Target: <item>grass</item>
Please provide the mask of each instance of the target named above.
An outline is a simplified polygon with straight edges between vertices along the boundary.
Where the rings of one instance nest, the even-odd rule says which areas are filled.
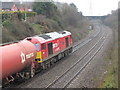
[[[79,37],[79,41],[82,37],[82,34],[81,33],[77,33],[77,36]]]
[[[116,40],[115,45],[111,51],[111,52],[108,53],[112,53],[108,56],[106,56],[105,60],[109,60],[109,63],[107,67],[107,73],[104,75],[103,80],[100,86],[100,88],[118,88],[118,45],[117,44],[118,40],[117,42]]]
[[[43,28],[44,27],[39,24],[30,24],[30,25],[34,30],[36,34],[42,34]]]
[[[118,76],[117,69],[115,66],[115,63],[113,61],[114,64],[109,66],[108,69],[108,71],[106,75],[104,76],[102,85],[99,87],[104,88],[117,88],[118,86],[118,81],[117,74]]]

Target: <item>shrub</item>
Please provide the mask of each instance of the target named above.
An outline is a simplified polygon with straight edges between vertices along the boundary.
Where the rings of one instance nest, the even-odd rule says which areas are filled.
[[[5,27],[11,27],[12,25],[10,21],[11,20],[6,20],[1,24]]]
[[[8,19],[12,19],[11,18],[15,16],[13,15],[17,15],[20,21],[21,20],[25,20],[25,17],[31,17],[36,15],[38,13],[34,12],[30,12],[22,11],[24,12],[19,11],[13,12],[15,11],[3,11],[2,14],[2,22],[3,22]]]

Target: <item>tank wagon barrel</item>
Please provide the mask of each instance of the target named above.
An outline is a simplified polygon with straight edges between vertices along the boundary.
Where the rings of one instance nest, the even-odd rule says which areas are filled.
[[[2,51],[1,55],[0,56],[2,56],[2,59],[0,61],[2,64],[2,71],[0,71],[2,73],[2,77],[0,77],[0,79],[5,79],[9,81],[9,78],[8,78],[10,75],[10,79],[14,79],[14,76],[11,75],[18,73],[19,72],[26,67],[30,66],[30,65],[35,58],[36,56],[36,51],[34,46],[31,42],[24,40],[21,41],[17,43],[13,43],[8,45],[5,45],[0,47],[0,51]]]

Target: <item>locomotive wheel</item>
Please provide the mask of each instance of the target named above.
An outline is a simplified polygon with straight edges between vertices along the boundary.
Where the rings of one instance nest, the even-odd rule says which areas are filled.
[[[47,64],[47,68],[51,67],[50,66],[50,62],[48,60]]]
[[[69,53],[72,53],[72,48],[71,48]]]
[[[68,54],[67,50],[66,52],[65,50],[65,56],[69,55]]]
[[[47,66],[45,61],[43,64],[42,62],[42,68],[43,70],[47,69]]]
[[[56,63],[57,61],[57,59],[55,58],[53,58],[53,62]]]
[[[30,73],[28,72],[26,73],[25,74],[25,78],[26,80],[30,78]]]
[[[54,63],[54,59],[51,59],[51,60],[50,64],[53,65]]]
[[[68,49],[67,51],[67,55],[69,55],[70,54]]]
[[[31,71],[30,77],[34,77],[35,73],[35,69],[33,68]]]
[[[62,54],[62,58],[66,57],[65,56],[63,52]]]
[[[59,60],[61,59],[61,55],[60,53],[57,57],[58,61]]]
[[[71,54],[70,53],[69,49],[67,52],[67,55]]]

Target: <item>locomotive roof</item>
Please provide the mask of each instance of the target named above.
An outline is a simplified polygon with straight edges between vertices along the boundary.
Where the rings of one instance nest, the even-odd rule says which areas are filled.
[[[35,38],[41,42],[41,43],[45,43],[45,42],[53,40],[59,38],[69,35],[71,35],[71,33],[67,31],[62,31],[60,32],[53,32],[45,34],[42,34],[34,36],[34,38]]]

